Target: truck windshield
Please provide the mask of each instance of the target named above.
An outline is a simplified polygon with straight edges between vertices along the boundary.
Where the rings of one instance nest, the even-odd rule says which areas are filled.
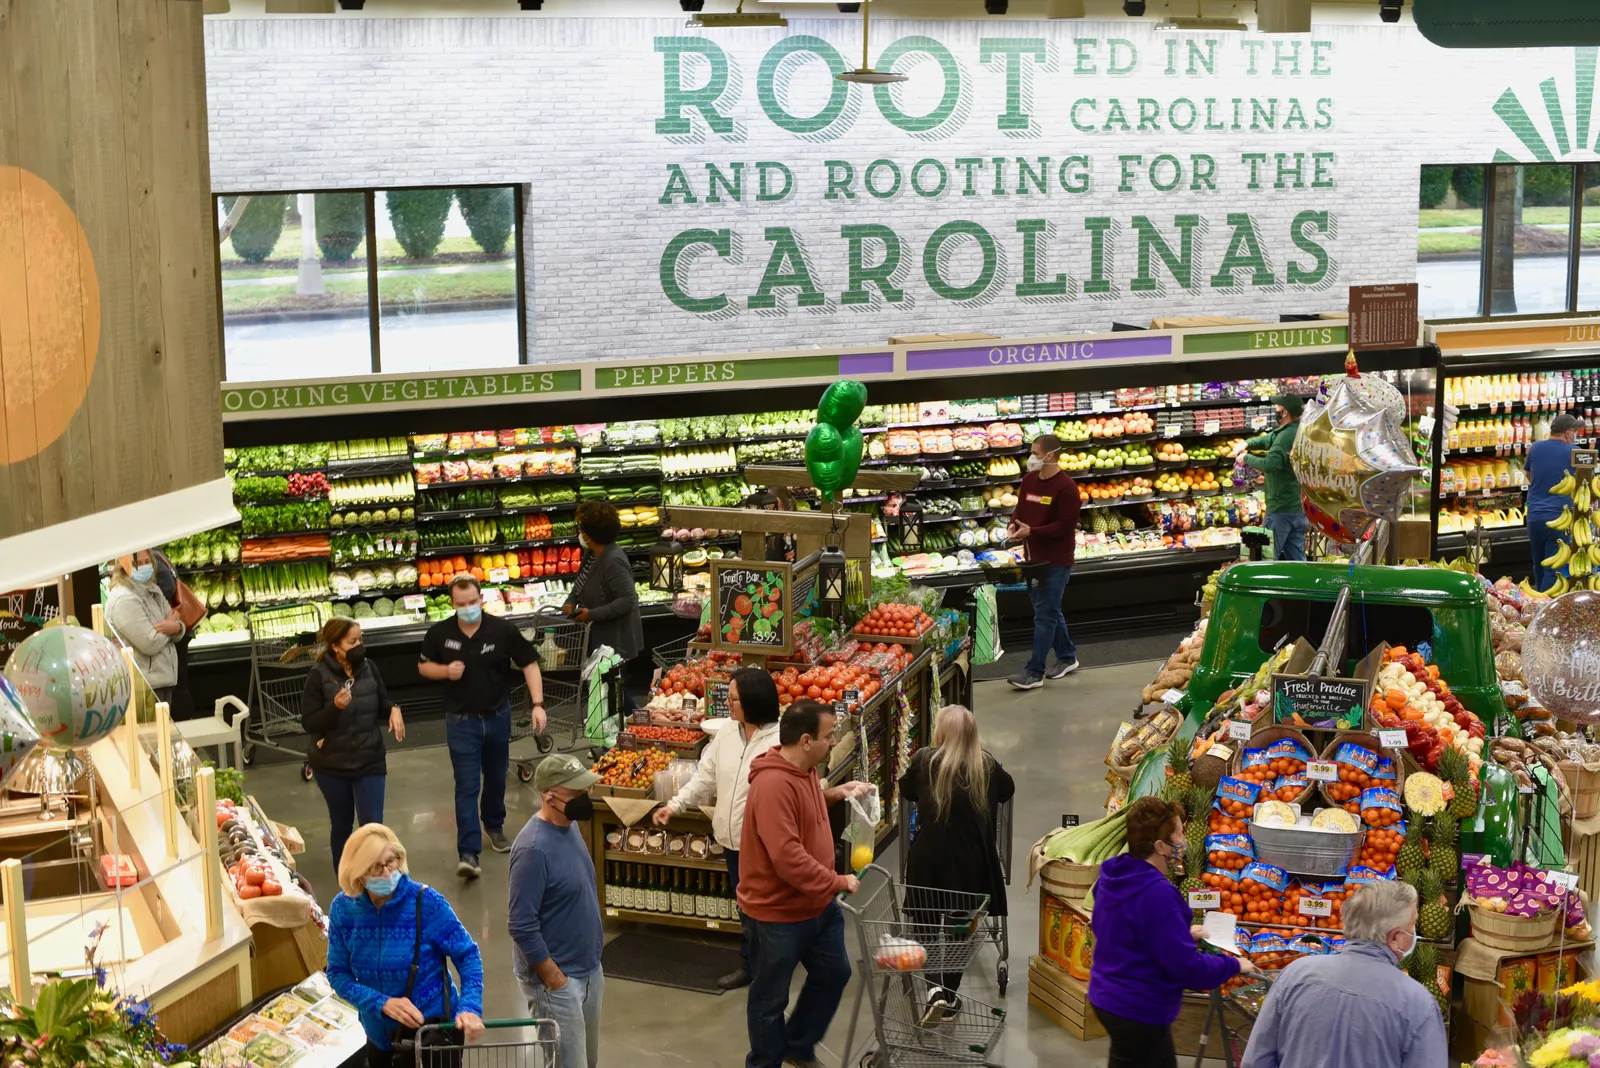
[[[1351,604],[1347,622],[1346,659],[1351,663],[1358,661],[1382,641],[1412,649],[1420,642],[1431,641],[1434,633],[1432,610],[1423,606],[1386,603],[1367,608],[1357,599]],[[1324,637],[1333,609],[1332,601],[1272,597],[1263,604],[1259,632],[1259,644],[1263,653],[1269,653],[1283,643],[1303,637],[1314,646],[1319,645]],[[1338,665],[1341,672],[1348,666]]]

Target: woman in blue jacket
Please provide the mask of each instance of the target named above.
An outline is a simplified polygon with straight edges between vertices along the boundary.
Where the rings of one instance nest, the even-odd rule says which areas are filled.
[[[393,1054],[392,1045],[400,1030],[451,1019],[469,1044],[482,1036],[483,971],[479,949],[441,893],[408,878],[405,850],[393,832],[382,824],[368,823],[357,829],[346,844],[337,873],[342,891],[330,907],[327,976],[335,992],[358,1009],[367,1040],[367,1068],[401,1068],[415,1064],[413,1056]],[[445,962],[453,963],[461,982],[459,991],[450,979]],[[418,964],[413,980],[411,973],[413,960]]]
[[[1152,796],[1135,801],[1126,816],[1128,853],[1103,862],[1094,890],[1095,906],[1092,919],[1094,946],[1088,999],[1111,1040],[1108,1068],[1177,1068],[1171,1028],[1185,990],[1210,991],[1238,974],[1257,970],[1247,959],[1199,953],[1186,902],[1169,878],[1169,866],[1184,856],[1186,847],[1181,808]]]

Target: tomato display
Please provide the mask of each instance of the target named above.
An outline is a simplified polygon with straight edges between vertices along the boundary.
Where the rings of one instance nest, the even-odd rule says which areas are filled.
[[[628,750],[615,748],[608,750],[590,769],[601,776],[600,782],[612,786],[646,789],[652,787],[655,774],[672,762],[674,756],[665,750],[650,748],[642,750]]]
[[[697,729],[650,725],[634,725],[627,728],[626,733],[643,740],[668,742],[678,744],[694,744],[706,737],[701,730]]]
[[[867,614],[853,629],[853,633],[905,638],[917,638],[934,625],[934,619],[918,607],[887,602],[883,602],[870,609]]]

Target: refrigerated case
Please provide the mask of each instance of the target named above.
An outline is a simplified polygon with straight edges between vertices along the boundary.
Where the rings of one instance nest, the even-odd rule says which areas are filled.
[[[1532,572],[1524,519],[1526,480],[1523,465],[1530,445],[1548,436],[1549,420],[1562,411],[1582,419],[1579,444],[1600,445],[1600,317],[1486,322],[1441,323],[1430,326],[1428,335],[1441,351],[1444,400],[1461,410],[1456,430],[1441,443],[1441,462],[1433,489],[1438,510],[1436,556],[1453,557],[1474,551],[1487,554],[1494,573],[1520,578]]]

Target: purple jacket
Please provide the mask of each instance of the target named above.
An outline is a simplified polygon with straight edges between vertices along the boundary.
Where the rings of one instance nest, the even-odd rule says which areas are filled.
[[[1093,890],[1094,904],[1092,923],[1094,942],[1088,997],[1092,1006],[1126,1019],[1154,1026],[1169,1026],[1179,1013],[1183,990],[1211,990],[1239,973],[1238,961],[1230,956],[1201,954],[1190,932],[1191,913],[1177,889],[1149,861],[1124,854],[1104,862]]]

